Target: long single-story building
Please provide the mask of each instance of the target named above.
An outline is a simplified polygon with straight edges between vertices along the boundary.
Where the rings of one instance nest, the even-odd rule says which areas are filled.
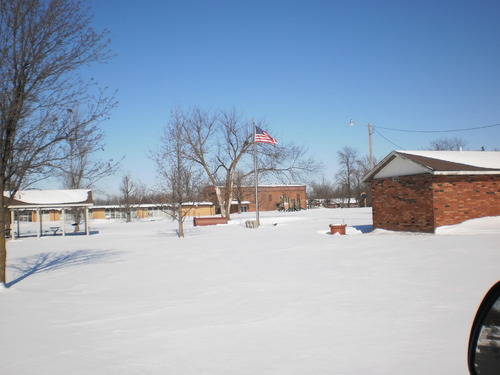
[[[168,208],[166,204],[133,204],[131,207],[131,217],[140,219],[155,218],[163,218],[168,216],[167,212]],[[123,205],[96,205],[92,207],[91,214],[93,219],[126,219],[126,211]],[[215,214],[215,209],[212,202],[187,202],[182,205],[186,216],[209,216]]]
[[[474,151],[393,151],[380,162],[365,176],[364,181],[371,184],[373,211],[373,226],[377,228],[400,231],[433,232],[440,226],[456,224],[474,218],[500,215],[500,152]]]
[[[259,195],[259,210],[263,211],[282,210],[295,210],[307,208],[307,200],[306,185],[259,185],[258,189]],[[233,200],[231,204],[231,213],[238,212],[239,207],[242,212],[253,212],[256,210],[255,199],[255,186],[243,186],[241,187],[235,187],[233,193]],[[204,199],[213,202],[216,207],[216,214],[220,214],[220,209],[218,205],[215,186],[208,186],[203,191]],[[223,187],[218,188],[223,189]]]

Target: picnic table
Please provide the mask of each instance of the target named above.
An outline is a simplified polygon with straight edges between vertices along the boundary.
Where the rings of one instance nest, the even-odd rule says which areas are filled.
[[[52,230],[54,237],[60,229],[60,227],[58,226],[53,226],[49,228],[50,230],[51,232]]]

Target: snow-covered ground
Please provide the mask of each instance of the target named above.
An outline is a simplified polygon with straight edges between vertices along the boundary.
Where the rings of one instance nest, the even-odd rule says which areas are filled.
[[[11,287],[0,292],[0,374],[252,374],[467,374],[466,353],[469,331],[476,309],[490,286],[500,278],[500,218],[479,219],[450,228],[442,228],[437,235],[400,233],[381,231],[366,233],[371,223],[370,209],[315,209],[296,213],[263,212],[263,226],[258,229],[245,229],[244,222],[252,214],[236,215],[229,225],[193,228],[189,221],[185,240],[175,238],[175,224],[167,220],[126,223],[101,221],[92,221],[92,229],[99,233],[89,236],[27,238],[9,242],[9,279]],[[327,235],[328,224],[344,222],[349,226],[347,236]]]

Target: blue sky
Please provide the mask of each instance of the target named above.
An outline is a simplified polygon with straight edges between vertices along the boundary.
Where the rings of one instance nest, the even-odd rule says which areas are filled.
[[[147,157],[148,150],[155,148],[170,111],[175,106],[189,107],[196,105],[211,110],[236,108],[243,115],[265,120],[273,135],[281,140],[300,143],[309,148],[311,155],[327,165],[322,174],[327,178],[333,178],[337,150],[350,145],[362,153],[367,153],[366,123],[370,122],[377,126],[407,129],[452,129],[500,123],[500,3],[496,1],[157,1],[90,0],[95,27],[109,29],[115,56],[108,64],[91,66],[90,73],[102,85],[118,90],[118,106],[104,125],[107,145],[105,155],[117,158],[125,154],[122,171],[101,183],[106,191],[116,191],[121,175],[126,172],[150,186],[155,183],[154,165]],[[500,126],[484,130],[445,134],[466,139],[470,148],[500,148]],[[401,133],[379,130],[388,138],[405,149],[420,149],[441,135]],[[375,134],[373,152],[380,159],[396,147]],[[351,117],[358,124],[352,128],[346,125]]]

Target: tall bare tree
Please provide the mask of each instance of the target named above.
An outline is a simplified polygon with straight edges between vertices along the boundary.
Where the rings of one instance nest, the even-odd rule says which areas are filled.
[[[69,189],[77,189],[90,188],[96,185],[101,179],[110,175],[116,172],[120,163],[112,159],[100,160],[95,158],[95,154],[104,149],[104,145],[103,140],[104,134],[97,124],[93,124],[93,126],[86,129],[77,128],[75,132],[75,136],[64,143],[64,153],[68,155],[59,165],[59,176],[62,178],[64,186]],[[75,232],[79,231],[79,225],[82,213],[81,209],[76,208],[71,211],[75,221]],[[81,116],[78,110],[74,110],[69,120],[79,124]]]
[[[106,117],[113,101],[100,91],[92,95],[94,87],[82,81],[77,74],[78,69],[92,63],[107,60],[110,56],[105,32],[98,33],[92,28],[89,13],[78,0],[0,0],[0,188],[2,192],[8,190],[11,196],[21,187],[39,179],[46,178],[56,165],[67,157],[63,145],[64,141],[76,138],[76,132],[90,129],[95,121]],[[6,198],[0,193],[0,283],[5,284],[6,246],[4,229],[7,224]],[[88,106],[85,117],[76,122],[72,121],[72,108]]]
[[[371,205],[371,190],[369,185],[363,182],[364,177],[371,169],[371,163],[370,159],[368,155],[358,158],[355,163],[353,174],[353,186],[354,196],[361,206]],[[373,162],[375,164],[378,162],[374,159]]]
[[[121,192],[120,201],[120,206],[124,209],[126,216],[126,222],[131,222],[131,218],[132,208],[136,200],[136,194],[137,188],[135,183],[130,175],[127,174],[122,177],[120,188],[120,194]]]
[[[339,171],[337,175],[338,180],[340,186],[345,193],[349,204],[352,196],[354,173],[356,170],[356,165],[358,161],[358,152],[354,148],[346,146],[337,152],[337,159],[339,167]]]
[[[209,181],[215,188],[217,198],[221,211],[222,216],[229,218],[236,170],[241,159],[249,150],[253,141],[249,124],[241,121],[235,112],[221,112],[217,116],[196,108],[187,113],[182,114],[184,120],[182,124],[180,135],[186,147],[183,151],[183,156],[199,166],[205,173]]]
[[[187,152],[188,145],[183,141],[183,130],[186,120],[183,114],[178,110],[174,110],[171,114],[171,118],[163,133],[159,150],[151,156],[157,165],[157,171],[160,178],[163,192],[165,212],[171,216],[178,224],[178,229],[177,233],[180,238],[184,237],[184,224],[185,218],[189,215],[192,205],[187,205],[184,203],[196,201],[198,194],[198,189],[201,184],[201,175],[193,161],[188,159],[184,156]]]
[[[215,115],[197,108],[183,113],[185,120],[182,127],[182,139],[187,146],[184,152],[184,157],[196,163],[205,173],[210,184],[215,185],[215,192],[222,216],[229,218],[231,203],[233,198],[237,169],[241,167],[243,177],[249,177],[253,172],[251,161],[251,152],[253,148],[253,132],[254,126],[264,127],[263,123],[257,123],[252,120],[245,120],[234,111],[221,111]],[[312,160],[305,157],[305,150],[299,146],[291,145],[277,147],[263,144],[259,146],[258,156],[259,160],[259,174],[282,179],[291,180],[295,178],[301,173],[308,173],[316,171],[318,166]]]

